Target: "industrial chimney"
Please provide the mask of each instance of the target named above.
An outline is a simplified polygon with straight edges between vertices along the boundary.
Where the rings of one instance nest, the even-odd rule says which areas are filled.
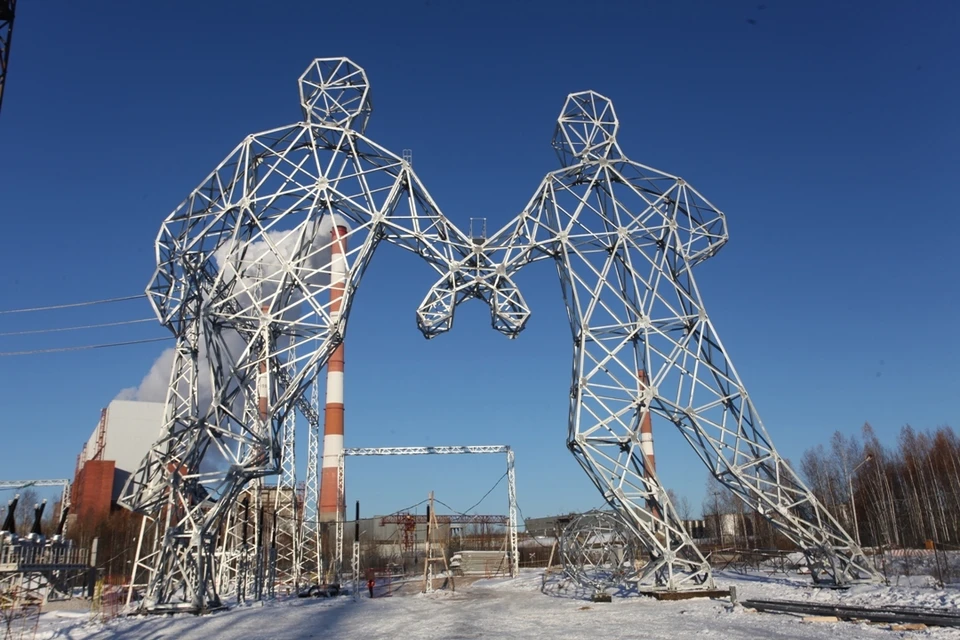
[[[655,473],[656,468],[654,450],[654,445],[651,414],[649,402],[646,407],[647,411],[643,414],[640,425],[640,437],[641,449],[645,459],[645,465],[648,470],[647,475],[651,472]],[[638,370],[638,377],[640,384],[640,391],[643,392],[648,388],[649,381],[645,370]]]
[[[327,366],[327,381],[321,480],[320,485],[319,518],[321,522],[336,521],[345,507],[341,502],[338,486],[338,465],[343,446],[344,424],[344,345],[342,341],[330,357]],[[330,310],[332,327],[339,321],[347,270],[346,265],[347,227],[335,222],[332,231],[331,263]]]

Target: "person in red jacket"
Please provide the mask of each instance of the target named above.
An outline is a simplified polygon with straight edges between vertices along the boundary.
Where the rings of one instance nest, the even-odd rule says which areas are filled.
[[[376,583],[374,577],[373,579],[372,577],[368,579],[367,583],[368,591],[369,589],[370,598],[374,598],[374,588]]]

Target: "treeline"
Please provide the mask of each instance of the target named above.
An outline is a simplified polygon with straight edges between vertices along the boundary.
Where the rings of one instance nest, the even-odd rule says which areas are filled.
[[[14,513],[15,531],[18,536],[25,536],[30,533],[35,519],[35,508],[39,506],[42,501],[38,493],[33,488],[25,488],[12,495],[4,496],[6,499],[0,507],[0,522],[6,519],[8,507],[15,495],[19,496]],[[51,502],[48,501],[44,508],[41,523],[42,534],[48,537],[56,533],[60,515],[60,501]]]
[[[929,541],[946,546],[960,546],[960,439],[949,425],[920,432],[909,426],[902,427],[896,447],[886,447],[879,441],[870,425],[864,424],[860,437],[835,433],[828,447],[821,444],[806,451],[799,466],[814,493],[852,534],[855,520],[863,546],[922,548]],[[851,505],[855,505],[855,518]]]

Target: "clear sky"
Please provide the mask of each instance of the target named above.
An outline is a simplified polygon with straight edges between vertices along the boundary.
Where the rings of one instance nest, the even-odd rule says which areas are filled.
[[[776,0],[679,2],[288,2],[23,2],[19,6],[0,126],[0,213],[5,224],[0,264],[0,310],[138,294],[152,277],[155,235],[163,218],[248,134],[300,120],[296,80],[312,58],[347,55],[368,70],[375,108],[367,134],[394,152],[413,148],[415,169],[448,217],[465,227],[470,216],[486,217],[494,229],[520,211],[546,172],[559,167],[549,143],[565,94],[591,88],[612,98],[621,120],[621,147],[630,158],[683,177],[727,214],[731,239],[720,254],[697,269],[696,277],[718,331],[781,453],[797,462],[805,448],[869,421],[889,444],[903,425],[960,427],[957,250],[960,231],[954,187],[960,158],[959,5],[952,2],[781,2]],[[346,350],[346,446],[507,443],[517,450],[519,504],[527,516],[595,507],[601,498],[564,447],[571,347],[556,276],[549,264],[523,272],[518,279],[534,313],[526,333],[512,343],[488,328],[488,311],[477,302],[460,309],[453,332],[427,343],[416,330],[413,313],[433,279],[428,269],[388,245],[378,252],[353,308]],[[102,408],[124,388],[138,385],[166,345],[159,343],[95,351],[0,358],[0,478],[67,477]],[[430,489],[454,509],[465,509],[481,498],[503,472],[501,457],[350,461],[347,500],[361,499],[365,512],[389,512],[422,500]],[[0,315],[0,333],[150,317],[146,300],[55,312]],[[707,473],[668,424],[655,425],[660,477],[699,508]],[[109,329],[0,337],[1,352],[164,336],[155,322]],[[476,511],[505,512],[503,483]]]

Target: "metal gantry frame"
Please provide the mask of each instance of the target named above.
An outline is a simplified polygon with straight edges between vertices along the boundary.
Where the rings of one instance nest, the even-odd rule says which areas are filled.
[[[511,560],[511,576],[516,577],[519,573],[516,484],[515,486],[515,454],[509,445],[493,445],[455,446],[389,447],[359,448],[344,448],[338,459],[338,485],[340,504],[344,504],[345,496],[345,457],[445,455],[482,454],[505,454],[508,491],[508,527],[509,549]],[[336,522],[336,551],[334,573],[339,578],[342,572],[343,562],[343,540],[344,514],[340,514]]]
[[[322,547],[319,520],[319,480],[320,430],[319,422],[309,422],[308,427],[307,468],[304,489],[304,499],[299,537],[299,575],[304,582],[311,584],[320,581],[322,574]],[[319,389],[322,378],[315,372],[311,392],[311,403],[319,416]]]
[[[619,123],[610,100],[590,90],[569,95],[558,119],[554,142],[562,167],[548,174],[521,214],[487,239],[484,225],[465,234],[443,215],[405,157],[397,156],[364,135],[372,109],[366,72],[345,57],[313,60],[298,82],[305,121],[248,136],[164,222],[156,243],[158,268],[147,292],[158,318],[178,339],[161,435],[124,489],[121,503],[157,521],[163,533],[137,563],[152,568],[141,611],[201,611],[220,605],[214,573],[216,534],[246,485],[281,471],[283,423],[298,408],[312,425],[317,413],[304,396],[321,368],[344,338],[354,295],[378,245],[384,240],[415,254],[439,274],[417,311],[417,326],[428,340],[451,329],[457,304],[475,297],[490,305],[492,327],[512,339],[522,333],[531,312],[512,278],[518,270],[543,259],[555,264],[572,329],[574,350],[567,446],[609,504],[631,528],[648,556],[640,582],[669,590],[711,587],[710,565],[690,538],[642,449],[641,422],[652,414],[676,426],[716,479],[769,520],[839,584],[877,577],[861,550],[776,451],[708,316],[693,277],[693,268],[715,254],[727,240],[725,216],[682,179],[627,159],[616,140]],[[331,310],[331,247],[340,241],[333,228],[346,227],[345,283],[338,314]]]

